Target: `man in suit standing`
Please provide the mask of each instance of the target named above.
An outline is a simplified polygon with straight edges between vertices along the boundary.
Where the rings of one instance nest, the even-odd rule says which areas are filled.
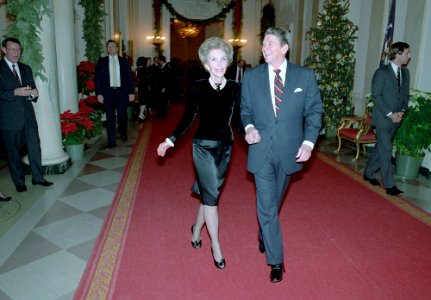
[[[246,64],[245,60],[241,59],[239,59],[235,65],[231,65],[228,70],[226,74],[227,79],[231,79],[241,84],[244,75]]]
[[[303,67],[289,63],[285,57],[289,49],[288,32],[281,28],[270,28],[266,30],[262,46],[262,52],[266,62],[246,72],[242,84],[241,109],[241,117],[246,133],[245,138],[249,146],[247,169],[254,174],[256,188],[257,206],[257,213],[259,224],[259,250],[266,255],[266,263],[271,266],[270,282],[278,282],[282,280],[284,268],[283,247],[282,237],[278,214],[287,187],[292,174],[301,170],[303,162],[307,161],[310,157],[321,127],[322,104],[317,84],[313,72]]]
[[[28,157],[32,175],[32,185],[50,186],[54,183],[45,180],[41,163],[41,155],[40,142],[37,122],[32,102],[37,102],[39,96],[35,84],[31,68],[27,65],[19,62],[21,55],[21,45],[19,40],[15,38],[9,37],[2,41],[2,51],[5,56],[0,62],[0,126],[8,158],[8,164],[12,179],[18,192],[24,192],[28,190],[25,184],[25,178],[21,156],[21,151],[22,141],[26,145],[28,152]]]
[[[159,101],[158,108],[158,118],[164,118],[167,116],[169,104],[169,101],[171,97],[172,89],[173,84],[174,84],[172,76],[172,69],[170,63],[166,62],[166,56],[159,56],[160,69],[158,81],[159,87],[158,94],[159,92],[159,99],[156,100]]]
[[[396,185],[392,170],[392,140],[396,133],[399,127],[408,104],[409,98],[410,75],[408,69],[403,67],[407,65],[410,59],[410,53],[409,44],[402,42],[397,42],[392,45],[389,52],[389,57],[390,63],[376,70],[372,79],[372,97],[374,104],[372,115],[372,125],[376,127],[376,133],[377,139],[376,144],[369,156],[364,171],[364,180],[374,185],[380,185],[379,181],[375,177],[378,170],[380,170],[381,176],[388,195],[402,195],[403,191],[399,190]]]
[[[121,136],[122,142],[127,142],[127,108],[128,102],[134,101],[135,97],[135,88],[132,70],[128,60],[122,57],[118,56],[118,48],[115,40],[107,40],[106,45],[108,56],[99,59],[96,66],[95,79],[95,88],[98,101],[104,104],[106,115],[106,122],[108,141],[107,148],[111,148],[116,146],[116,117],[118,121],[118,130]]]

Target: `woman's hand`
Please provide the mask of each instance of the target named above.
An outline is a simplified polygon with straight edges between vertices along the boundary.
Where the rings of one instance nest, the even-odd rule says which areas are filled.
[[[165,141],[165,142],[160,143],[157,149],[157,154],[160,156],[164,157],[165,153],[166,155],[166,150],[171,147],[173,147],[170,144]]]

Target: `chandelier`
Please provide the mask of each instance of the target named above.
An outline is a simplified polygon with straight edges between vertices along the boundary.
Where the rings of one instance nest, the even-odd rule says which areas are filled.
[[[198,26],[190,22],[186,22],[175,19],[173,21],[174,24],[175,30],[181,38],[185,39],[186,38],[194,38],[198,36],[201,30]]]

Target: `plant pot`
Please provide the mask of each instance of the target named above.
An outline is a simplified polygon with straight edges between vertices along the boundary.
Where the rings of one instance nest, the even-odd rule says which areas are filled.
[[[70,157],[72,161],[79,161],[83,159],[84,155],[84,144],[79,144],[77,145],[66,145],[66,151]]]
[[[396,163],[395,174],[398,176],[402,177],[404,179],[414,179],[418,177],[419,171],[422,163],[423,157],[415,157],[402,155],[398,153],[396,155]]]
[[[325,137],[329,138],[333,138],[335,137],[337,132],[337,128],[335,127],[326,127],[325,130]]]

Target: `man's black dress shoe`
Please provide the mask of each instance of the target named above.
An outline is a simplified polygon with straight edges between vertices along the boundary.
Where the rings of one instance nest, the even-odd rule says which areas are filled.
[[[8,196],[6,196],[2,194],[0,196],[0,202],[6,202],[11,200],[12,198]]]
[[[110,149],[116,147],[116,144],[109,144],[105,146],[104,149]]]
[[[198,249],[202,247],[202,240],[198,240],[200,241],[191,241],[191,244],[193,248]],[[194,229],[195,225],[192,225],[191,229],[192,235],[193,236]]]
[[[17,185],[16,187],[16,191],[22,193],[20,192],[24,192],[27,191],[27,187],[24,185]]]
[[[259,237],[258,242],[259,240],[259,249],[260,253],[263,253],[261,254],[265,253],[265,246],[263,240],[262,241]]]
[[[388,195],[394,195],[392,196],[403,195],[404,193],[404,192],[400,190],[395,186],[394,186],[390,188],[386,188],[386,191]]]
[[[380,185],[379,181],[377,179],[373,178],[369,178],[364,175],[363,179],[366,181],[367,181],[372,185],[376,186]]]
[[[32,181],[32,184],[35,185],[40,185],[46,187],[53,185],[53,182],[50,182],[44,179],[43,181],[38,182]]]
[[[127,134],[122,134],[124,135],[121,135],[122,142],[127,142],[128,138]]]
[[[270,281],[273,283],[275,283],[280,282],[283,278],[283,268],[282,264],[277,264],[275,265],[271,265]]]

